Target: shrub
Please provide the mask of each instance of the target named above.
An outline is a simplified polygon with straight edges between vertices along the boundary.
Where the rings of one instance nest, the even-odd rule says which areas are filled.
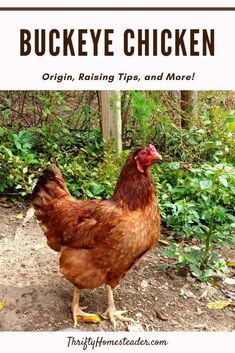
[[[170,245],[170,249],[162,250],[165,255],[178,258],[178,261],[181,267],[189,267],[194,275],[202,280],[209,279],[215,272],[221,274],[227,270],[226,264],[217,253],[216,249],[225,243],[229,245],[233,244],[235,240],[235,219],[234,215],[235,193],[235,168],[221,164],[216,165],[202,164],[196,167],[177,163],[170,163],[158,169],[158,174],[154,176],[158,181],[159,199],[163,221],[168,230],[175,241]],[[176,245],[178,241],[182,246]]]

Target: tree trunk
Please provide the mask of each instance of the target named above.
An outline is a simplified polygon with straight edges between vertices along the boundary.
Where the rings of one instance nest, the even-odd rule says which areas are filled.
[[[179,90],[170,90],[172,91],[168,91],[168,94],[171,99],[176,100],[174,99],[179,99],[180,101],[181,95],[181,91]]]
[[[231,90],[229,91],[224,103],[225,104],[227,108],[232,109],[234,109],[235,107],[235,91],[231,91]]]
[[[122,138],[121,115],[121,96],[120,91],[101,91],[101,102],[102,124],[102,136],[105,141],[113,141],[114,146],[117,150],[118,154],[120,154],[122,150]]]
[[[188,91],[181,91],[181,112],[182,110],[181,119],[181,128],[186,128],[188,127],[190,115],[197,115],[197,91],[190,91],[186,90]],[[190,107],[192,107],[191,111],[190,108]]]

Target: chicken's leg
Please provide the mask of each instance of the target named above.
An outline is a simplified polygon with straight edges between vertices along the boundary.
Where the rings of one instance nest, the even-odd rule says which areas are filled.
[[[126,310],[121,311],[117,311],[115,307],[114,301],[112,288],[108,285],[106,285],[106,289],[108,301],[108,307],[104,314],[103,313],[104,318],[105,316],[109,318],[112,323],[114,327],[115,330],[116,326],[116,319],[122,321],[129,322],[133,322],[133,319],[122,316],[122,314],[123,314],[127,312]]]
[[[94,315],[95,314],[86,313],[81,310],[86,308],[84,307],[79,307],[80,291],[78,288],[74,287],[72,303],[71,302],[71,307],[73,315],[74,327],[78,326],[77,325],[77,316],[88,317],[90,317]]]

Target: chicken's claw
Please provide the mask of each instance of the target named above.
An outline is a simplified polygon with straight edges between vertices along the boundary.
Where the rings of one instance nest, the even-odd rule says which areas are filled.
[[[125,310],[118,310],[110,308],[108,308],[102,316],[103,318],[108,319],[110,320],[114,328],[115,331],[117,323],[116,320],[118,320],[124,322],[133,322],[135,321],[131,318],[126,317],[121,314],[124,314],[128,312]]]
[[[82,310],[83,309],[87,307],[84,307],[74,306],[73,310],[72,308],[73,315],[74,327],[77,327],[78,323],[78,321],[83,322],[89,322],[98,323],[100,320],[98,316],[94,314],[90,313],[87,313]]]

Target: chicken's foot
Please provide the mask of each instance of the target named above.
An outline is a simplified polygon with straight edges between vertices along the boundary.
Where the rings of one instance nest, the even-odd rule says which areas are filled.
[[[81,316],[85,317],[85,316],[89,317],[95,315],[90,313],[86,313],[81,309],[86,309],[86,307],[80,307],[79,304],[80,295],[80,291],[78,288],[74,287],[72,303],[71,302],[71,307],[73,315],[74,327],[77,327],[77,316]]]
[[[120,321],[127,322],[132,322],[135,321],[131,318],[125,317],[121,315],[127,312],[126,310],[118,311],[116,310],[114,302],[113,293],[112,288],[108,285],[106,285],[106,289],[108,301],[108,307],[104,314],[101,316],[106,317],[108,317],[113,325],[114,329],[116,328],[116,319]]]

